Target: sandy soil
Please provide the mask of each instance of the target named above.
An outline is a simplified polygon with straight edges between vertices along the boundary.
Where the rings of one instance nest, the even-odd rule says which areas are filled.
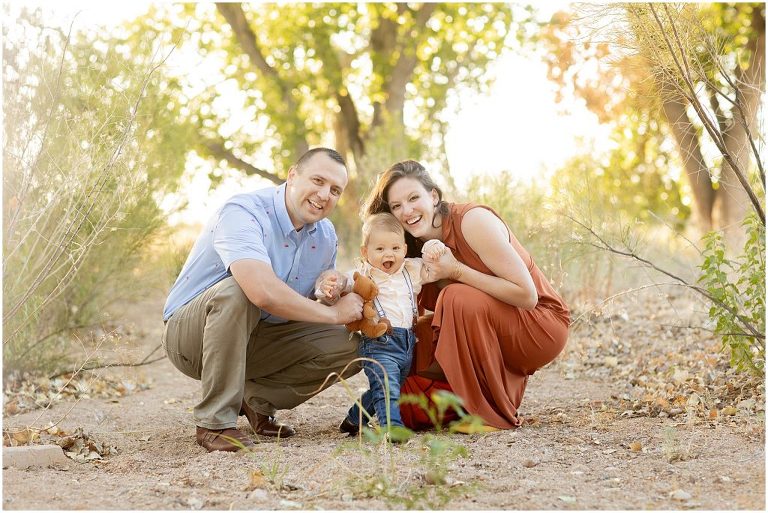
[[[424,445],[432,436],[421,433],[401,447],[355,442],[336,431],[350,400],[344,388],[338,384],[294,410],[280,413],[280,419],[296,426],[299,435],[286,440],[261,439],[252,454],[207,453],[195,444],[191,410],[199,395],[198,383],[180,374],[166,359],[145,367],[100,371],[104,374],[150,383],[149,388],[123,397],[59,402],[45,412],[38,410],[4,418],[5,428],[56,422],[68,433],[80,427],[93,439],[116,448],[116,454],[91,462],[72,462],[59,468],[3,469],[3,509],[342,509],[365,510],[413,508],[482,509],[763,509],[765,505],[764,397],[755,411],[709,420],[693,415],[643,415],[644,408],[624,409],[633,371],[592,354],[606,349],[594,334],[598,324],[575,331],[569,349],[557,362],[532,376],[521,414],[528,420],[521,429],[471,436],[455,434],[440,438],[453,447],[465,447],[467,455],[447,462],[448,478],[441,484],[430,484],[428,454]],[[155,298],[128,307],[121,317],[135,345],[130,352],[138,357],[159,342],[161,323],[157,321],[163,298]],[[366,385],[360,374],[351,381],[353,388]],[[240,417],[240,428],[247,428],[246,419]]]

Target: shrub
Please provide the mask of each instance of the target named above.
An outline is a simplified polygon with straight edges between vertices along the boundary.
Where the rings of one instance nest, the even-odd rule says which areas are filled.
[[[728,257],[722,233],[712,231],[703,238],[706,243],[699,281],[712,298],[709,316],[715,324],[715,331],[722,339],[724,350],[730,350],[731,365],[742,371],[747,370],[759,375],[764,375],[765,357],[765,279],[765,228],[755,213],[751,213],[745,220],[743,224],[746,229],[747,237],[742,253],[734,258]]]
[[[175,187],[184,165],[184,150],[175,139],[158,135],[161,121],[169,122],[173,113],[163,105],[165,85],[149,59],[143,66],[141,58],[119,53],[120,41],[95,41],[85,36],[70,37],[42,27],[41,14],[24,11],[12,29],[4,27],[4,100],[3,249],[3,352],[5,372],[51,370],[70,349],[69,331],[103,321],[104,306],[134,288],[133,270],[143,248],[164,221],[155,197]],[[175,137],[183,133],[183,127],[177,130]]]

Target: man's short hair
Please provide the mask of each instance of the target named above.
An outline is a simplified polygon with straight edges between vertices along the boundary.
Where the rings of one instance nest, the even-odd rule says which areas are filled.
[[[335,150],[324,147],[316,147],[307,151],[299,158],[294,166],[296,169],[300,171],[305,163],[310,160],[313,156],[319,153],[323,153],[333,160],[341,164],[346,168],[346,164],[342,156]]]

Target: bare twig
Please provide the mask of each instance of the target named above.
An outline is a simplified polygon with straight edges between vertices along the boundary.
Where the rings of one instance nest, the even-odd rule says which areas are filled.
[[[656,283],[642,286],[622,291],[612,295],[602,301],[597,305],[587,310],[575,319],[571,321],[570,326],[572,327],[578,323],[584,317],[598,310],[611,301],[619,297],[646,289],[664,286],[684,286],[679,283],[671,282],[665,283]]]
[[[689,283],[684,279],[666,270],[659,267],[653,263],[631,251],[623,251],[614,247],[587,225],[567,214],[563,214],[569,219],[576,224],[588,231],[593,237],[599,241],[601,245],[589,243],[594,246],[607,251],[636,260],[642,263],[646,266],[658,272],[671,278],[677,282],[697,292],[708,299],[711,303],[716,304],[726,310],[736,319],[740,322],[745,330],[752,334],[751,336],[759,340],[765,340],[765,335],[752,324],[749,319],[740,314],[733,308],[712,295],[705,289],[696,285]]]
[[[689,325],[685,325],[665,324],[663,323],[658,325],[667,328],[698,330],[704,331],[722,336],[747,337],[752,339],[752,335],[745,333],[741,332],[717,333],[716,330],[702,326]]]
[[[720,132],[704,110],[696,95],[696,89],[692,81],[688,61],[682,42],[675,23],[671,21],[671,16],[667,4],[662,4],[667,17],[670,21],[670,25],[674,39],[674,45],[667,34],[667,28],[660,18],[653,4],[649,4],[650,10],[658,26],[660,32],[669,50],[670,54],[688,89],[686,96],[690,101],[692,106],[696,111],[705,128],[723,157],[729,165],[731,169],[749,198],[763,225],[765,225],[765,214],[761,204],[748,182],[741,169],[728,150]],[[671,84],[682,90],[673,79]],[[681,54],[679,58],[674,46]]]
[[[31,284],[25,291],[21,298],[15,301],[11,308],[5,311],[3,317],[4,323],[15,315],[37,289],[51,274],[53,266],[57,263],[74,240],[76,235],[88,220],[88,216],[93,209],[95,204],[92,198],[98,196],[106,185],[109,177],[108,171],[112,169],[120,156],[130,137],[132,127],[135,121],[140,103],[152,76],[166,61],[167,61],[175,47],[148,72],[143,81],[141,89],[134,102],[128,122],[127,127],[118,144],[104,167],[101,171],[101,175],[96,185],[86,196],[82,202],[89,206],[82,211],[78,210],[79,218],[69,224],[55,252],[39,272]],[[63,291],[62,282],[66,283],[74,277],[78,264],[83,260],[87,253],[87,245],[83,245],[86,249],[78,253],[78,257],[60,282],[40,303],[32,312],[27,314],[24,322],[19,323],[17,328],[6,341],[13,339],[26,324],[26,320],[32,317],[54,298]],[[92,234],[89,241],[95,240],[98,230]]]
[[[166,358],[165,355],[149,360],[149,357],[162,347],[158,344],[153,350],[144,357],[141,361],[132,363],[111,363],[88,366],[85,366],[85,362],[73,375],[73,376],[83,371],[89,371],[99,369],[122,367],[137,367],[151,364]],[[54,379],[70,373],[73,371],[62,371],[49,376],[49,379]]]
[[[29,169],[34,169],[45,147],[44,143],[47,137],[54,110],[58,104],[61,91],[60,82],[66,58],[66,54],[70,44],[75,18],[73,18],[69,28],[58,69],[56,81],[56,97],[52,100],[46,120],[40,145],[40,149]],[[25,190],[31,181],[28,176],[23,181],[22,189],[17,196],[18,204],[8,224],[4,229],[5,234],[12,234],[19,214],[22,210],[22,205],[24,201],[26,194]],[[32,139],[30,137],[18,161],[23,162],[25,153]],[[75,17],[80,14],[78,12]]]

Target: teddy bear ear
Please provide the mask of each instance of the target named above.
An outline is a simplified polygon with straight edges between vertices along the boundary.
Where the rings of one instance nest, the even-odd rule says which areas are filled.
[[[359,272],[355,271],[353,275],[353,280],[357,280],[359,276],[361,276]]]

